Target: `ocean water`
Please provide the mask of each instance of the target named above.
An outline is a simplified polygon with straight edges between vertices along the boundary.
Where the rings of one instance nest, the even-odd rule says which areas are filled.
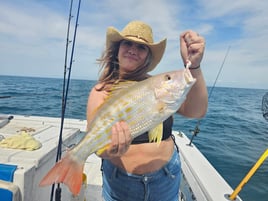
[[[206,117],[200,120],[194,119],[187,119],[175,114],[175,119],[174,130],[181,130],[189,137],[191,137],[191,132],[199,122],[200,133],[195,137],[193,142],[223,177],[234,189],[237,186],[257,160],[268,147],[268,122],[264,120],[261,109],[262,97],[268,90],[260,89],[244,89],[216,87],[210,97],[208,111]],[[11,76],[0,76],[0,113],[9,114],[30,115],[34,115],[56,117],[61,117],[62,79],[46,78],[17,77]],[[71,80],[66,109],[66,117],[71,118],[86,119],[86,105],[89,91],[96,82],[84,80]],[[241,191],[239,195],[245,201],[268,201],[268,161],[265,161]],[[212,89],[208,87],[208,90]]]

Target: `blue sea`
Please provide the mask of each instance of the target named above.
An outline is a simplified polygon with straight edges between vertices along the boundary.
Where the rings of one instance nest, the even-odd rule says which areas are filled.
[[[250,89],[232,88],[216,87],[211,94],[209,101],[209,107],[206,117],[200,120],[200,133],[195,137],[193,142],[207,158],[210,162],[230,185],[235,188],[240,182],[262,154],[268,147],[268,122],[263,118],[261,109],[262,97],[268,90],[260,89]],[[0,108],[0,113],[8,114],[31,115],[57,117],[61,116],[62,79],[6,76],[0,76]],[[96,81],[80,80],[71,80],[67,103],[66,114],[66,118],[71,118],[86,119],[86,105],[89,91]],[[268,201],[268,161],[265,161],[251,179],[244,187],[239,195],[245,201]],[[175,121],[174,130],[181,130],[190,138],[191,132],[199,121],[196,119],[187,119],[175,114]],[[212,89],[208,87],[209,92]]]

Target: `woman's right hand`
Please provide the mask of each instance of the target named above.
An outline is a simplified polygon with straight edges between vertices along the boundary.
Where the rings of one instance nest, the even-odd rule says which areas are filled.
[[[195,67],[199,66],[203,57],[205,46],[205,39],[196,32],[192,31],[193,30],[189,30],[184,32],[180,35],[180,46],[181,54],[184,64],[186,64],[188,60],[191,61],[191,67],[195,68]]]

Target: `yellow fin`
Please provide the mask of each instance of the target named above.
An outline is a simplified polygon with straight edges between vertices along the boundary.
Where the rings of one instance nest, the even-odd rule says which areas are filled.
[[[97,155],[101,155],[104,151],[110,147],[110,144],[108,144],[98,150],[96,152]]]
[[[149,134],[149,141],[152,142],[156,142],[159,147],[159,145],[162,139],[163,133],[163,123],[160,123],[158,126],[151,130],[150,129],[148,136]]]

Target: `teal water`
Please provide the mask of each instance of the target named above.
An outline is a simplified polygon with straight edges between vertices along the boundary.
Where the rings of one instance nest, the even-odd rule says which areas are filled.
[[[268,147],[268,122],[263,119],[261,108],[262,97],[268,90],[260,89],[244,89],[215,87],[209,101],[209,106],[207,116],[200,121],[200,132],[194,140],[194,143],[229,184],[234,188],[236,187],[261,155]],[[8,97],[6,98],[0,98],[0,113],[8,114],[33,115],[56,117],[61,117],[62,79],[4,76],[0,76],[0,97]],[[86,105],[89,91],[96,81],[78,80],[71,80],[67,103],[66,113],[66,117],[71,118],[86,119]],[[249,182],[245,186],[239,195],[246,201],[268,201],[268,163],[266,160]],[[174,130],[181,130],[191,138],[191,132],[195,127],[197,123],[197,119],[187,119],[175,114],[175,121]]]

